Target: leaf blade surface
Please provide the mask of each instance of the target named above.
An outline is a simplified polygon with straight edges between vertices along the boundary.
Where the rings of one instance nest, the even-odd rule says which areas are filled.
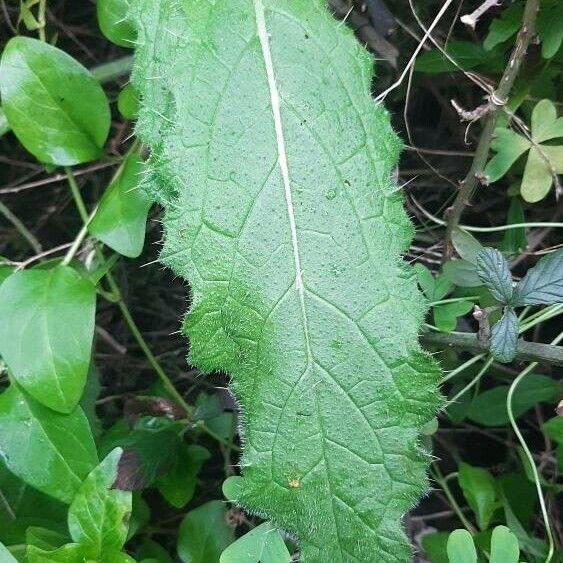
[[[137,2],[140,39],[134,81],[143,98],[138,132],[153,151],[150,164],[155,197],[166,206],[164,261],[191,283],[193,301],[185,325],[191,340],[191,361],[207,371],[225,369],[233,376],[233,389],[245,411],[245,452],[242,459],[244,484],[240,502],[246,509],[268,515],[276,525],[299,535],[302,561],[409,560],[410,550],[400,526],[401,516],[425,487],[425,458],[416,445],[419,428],[431,419],[438,402],[435,386],[437,371],[433,362],[420,351],[415,340],[425,308],[412,274],[399,260],[413,233],[390,176],[400,149],[386,112],[369,98],[372,62],[350,33],[331,19],[324,2],[245,0],[234,7],[218,3],[185,1],[182,8],[171,2]]]

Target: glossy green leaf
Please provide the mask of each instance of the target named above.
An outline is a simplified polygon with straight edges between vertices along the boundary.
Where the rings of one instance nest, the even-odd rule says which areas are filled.
[[[472,536],[467,530],[460,529],[452,532],[449,537],[447,545],[447,551],[450,563],[477,563],[477,555]]]
[[[53,550],[58,548],[67,543],[69,540],[68,534],[64,534],[45,528],[30,526],[26,532],[26,543],[45,550]]]
[[[135,9],[140,29],[133,82],[143,100],[136,132],[151,151],[148,186],[165,208],[163,261],[190,283],[192,306],[185,323],[191,346],[190,361],[204,372],[225,371],[231,375],[233,389],[244,413],[243,493],[239,503],[298,537],[302,563],[324,560],[407,561],[412,552],[401,526],[403,515],[426,487],[427,456],[419,448],[418,436],[439,405],[435,385],[439,374],[432,359],[419,350],[416,337],[426,311],[412,271],[399,259],[414,233],[391,175],[401,147],[390,126],[388,113],[370,97],[373,61],[348,28],[335,21],[323,0],[243,0],[237,3],[188,1],[182,3],[136,0]]]
[[[497,526],[493,531],[492,537],[490,558],[488,563],[518,563],[519,559],[520,551],[518,540],[514,534],[505,526]]]
[[[148,195],[140,186],[141,177],[144,169],[144,165],[138,152],[132,152],[127,156],[102,197],[97,211],[89,226],[89,231],[108,246],[120,254],[132,258],[138,257],[142,251],[144,243],[147,217],[151,205],[151,201]]]
[[[70,533],[75,542],[89,547],[91,553],[101,556],[108,552],[121,550],[127,538],[128,522],[132,507],[132,500],[131,493],[114,488],[122,451],[118,448],[112,451],[86,478],[74,498],[69,510],[68,520]]]
[[[530,269],[518,284],[515,289],[512,303],[516,306],[549,304],[563,302],[563,250],[559,250],[542,257],[534,267]]]
[[[122,116],[130,120],[136,119],[138,114],[139,104],[138,95],[133,85],[129,83],[121,90],[118,96],[117,103],[118,109]]]
[[[119,46],[133,48],[136,40],[136,32],[134,24],[129,20],[128,13],[130,5],[130,0],[97,0],[96,4],[98,24],[105,37]]]
[[[97,456],[95,447],[86,418],[79,407],[66,416],[46,408],[18,390],[13,384],[0,397],[0,455],[10,470],[28,484],[66,503],[70,503],[84,478],[97,463]]]
[[[495,484],[494,479],[488,471],[482,468],[472,466],[462,462],[459,466],[459,483],[465,498],[476,517],[477,523],[481,530],[486,530],[488,527],[494,512],[497,506]]]
[[[220,501],[210,501],[186,514],[180,526],[178,538],[178,554],[183,563],[201,563],[218,562],[222,551],[235,540],[233,529],[226,523],[226,504]]]
[[[471,420],[485,426],[501,426],[508,424],[509,420],[506,403],[509,387],[508,385],[501,385],[480,393],[472,402],[467,415]],[[512,410],[516,419],[540,402],[548,402],[554,399],[558,390],[556,382],[550,377],[532,374],[525,377],[515,390],[512,399]]]
[[[83,66],[63,51],[44,42],[27,37],[17,36],[8,41],[4,49],[0,63],[0,91],[2,106],[12,130],[26,149],[42,162],[49,164],[70,166],[99,158],[109,131],[110,114],[108,101],[100,85]]]
[[[472,235],[468,232],[458,227],[455,227],[452,232],[452,244],[461,258],[473,264],[477,264],[477,255],[482,251],[483,247],[479,241]]]
[[[467,314],[473,309],[473,303],[469,301],[458,301],[460,302],[449,303],[435,306],[433,309],[433,317],[435,326],[442,331],[447,332],[455,330],[457,326],[458,318]]]
[[[228,547],[222,554],[220,558],[220,563],[259,563],[263,562],[274,563],[290,563],[291,557],[284,542],[276,528],[270,522],[265,522],[238,539]]]
[[[505,304],[510,302],[512,297],[513,291],[512,276],[507,262],[503,255],[498,250],[486,247],[482,249],[477,255],[476,266],[477,264],[477,273],[481,281],[489,290],[494,298],[498,301]]]
[[[210,454],[208,450],[198,445],[188,445],[183,442],[179,446],[177,456],[171,468],[157,480],[157,487],[160,492],[168,502],[177,508],[182,508],[191,500],[194,494],[197,482],[197,477],[205,461],[210,458]]]
[[[507,7],[503,10],[500,17],[493,20],[489,28],[488,34],[483,44],[485,50],[489,51],[499,44],[505,42],[517,33],[521,25],[523,14],[523,5],[515,5]]]
[[[518,343],[519,332],[519,325],[518,318],[514,310],[510,307],[505,307],[503,316],[499,321],[494,324],[491,330],[490,343],[490,349],[492,354],[497,361],[504,363],[508,363],[512,361],[516,355]]]
[[[82,563],[92,561],[92,555],[87,547],[79,544],[67,544],[54,550],[45,549],[35,546],[28,546],[27,551],[28,563]]]
[[[77,406],[84,388],[90,363],[91,347],[94,333],[96,288],[72,268],[59,266],[49,270],[37,269],[18,272],[8,278],[0,287],[0,318],[11,320],[0,324],[0,354],[6,362],[14,378],[23,389],[43,404],[59,412],[69,413]]]

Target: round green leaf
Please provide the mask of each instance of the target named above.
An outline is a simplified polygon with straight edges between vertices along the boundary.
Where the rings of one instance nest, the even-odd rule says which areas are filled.
[[[223,494],[228,501],[237,502],[237,500],[241,495],[243,488],[244,477],[239,476],[230,476],[223,482],[222,489]]]
[[[67,415],[60,414],[41,405],[12,385],[0,397],[0,455],[10,471],[35,488],[64,502],[70,503],[83,480],[89,472],[97,463],[97,455],[93,439],[85,416],[80,408]]]
[[[69,413],[77,406],[83,391],[89,367],[95,317],[95,287],[70,267],[57,267],[50,270],[31,270],[18,272],[9,277],[0,287],[0,318],[10,321],[0,323],[0,354],[6,362],[14,378],[22,388],[43,404],[59,412]]]
[[[139,256],[142,250],[144,242],[147,217],[151,204],[148,194],[139,186],[140,178],[144,165],[138,153],[134,152],[128,155],[104,194],[94,217],[89,226],[89,231],[108,246],[122,255],[133,258]]]
[[[447,551],[450,563],[477,563],[477,555],[474,543],[471,534],[466,530],[460,529],[452,532],[449,537],[447,544]]]
[[[139,105],[138,95],[133,85],[128,83],[120,92],[118,96],[117,103],[118,109],[122,116],[130,120],[136,119],[138,111]]]
[[[128,17],[129,5],[129,0],[97,0],[96,4],[98,24],[104,36],[109,40],[119,46],[133,48],[136,40],[136,31],[134,25]]]
[[[0,63],[0,91],[3,109],[13,131],[25,148],[43,163],[64,166],[69,166],[93,160],[99,157],[109,131],[110,113],[108,101],[100,85],[82,65],[60,49],[35,39],[19,36],[11,39],[6,45]]]
[[[178,542],[178,554],[183,563],[207,563],[212,561],[217,562],[223,550],[234,541],[234,532],[226,523],[226,506],[224,502],[216,500],[207,503],[187,513],[180,526]]]
[[[520,552],[518,540],[514,534],[506,526],[498,526],[493,530],[491,548],[490,563],[518,563]]]

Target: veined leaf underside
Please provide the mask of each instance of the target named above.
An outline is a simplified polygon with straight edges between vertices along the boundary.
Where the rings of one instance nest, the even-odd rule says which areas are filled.
[[[151,150],[149,187],[165,208],[163,261],[190,283],[192,302],[185,324],[191,343],[191,361],[205,371],[224,370],[232,376],[232,388],[242,407],[245,441],[241,464],[244,482],[242,506],[269,519],[298,538],[302,562],[408,561],[411,553],[400,524],[404,514],[426,488],[426,458],[417,445],[419,430],[434,414],[438,404],[436,365],[418,348],[417,333],[425,309],[414,278],[399,257],[411,241],[412,227],[390,177],[401,147],[384,109],[370,98],[371,60],[347,29],[332,19],[322,0],[183,0],[137,0],[134,10],[140,31],[134,80],[144,99],[137,132]]]

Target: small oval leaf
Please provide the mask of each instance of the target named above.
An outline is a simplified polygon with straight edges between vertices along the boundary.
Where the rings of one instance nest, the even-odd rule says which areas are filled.
[[[138,257],[142,252],[145,236],[145,230],[148,212],[151,206],[151,201],[148,195],[140,186],[140,177],[144,168],[140,155],[136,152],[132,152],[125,159],[104,194],[94,217],[89,226],[89,231],[108,246],[120,254],[132,258]]]
[[[90,363],[91,348],[94,332],[96,292],[94,286],[70,267],[57,267],[50,270],[30,270],[18,272],[9,277],[0,287],[0,318],[10,321],[0,323],[0,354],[4,359],[18,384],[38,401],[59,412],[69,413],[77,406],[83,391]]]
[[[100,156],[109,131],[110,113],[108,101],[101,87],[85,67],[63,51],[44,42],[27,37],[16,36],[7,43],[0,61],[0,90],[2,105],[10,126],[24,147],[43,163],[64,166],[69,166],[93,160]]]
[[[60,414],[41,405],[12,385],[0,397],[0,455],[10,471],[35,488],[66,503],[70,503],[85,477],[97,463],[97,453],[87,420],[80,407],[67,415]]]
[[[477,563],[477,555],[474,543],[471,534],[466,530],[460,529],[452,532],[448,538],[447,551],[450,563]]]

